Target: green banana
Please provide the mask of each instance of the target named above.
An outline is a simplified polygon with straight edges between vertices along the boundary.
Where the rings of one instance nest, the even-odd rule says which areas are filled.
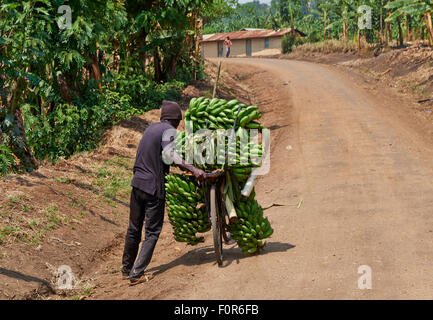
[[[193,108],[194,108],[195,104],[197,100],[197,99],[198,98],[194,97],[190,100],[190,109]]]
[[[257,106],[248,106],[235,99],[228,102],[222,99],[212,99],[200,97],[190,100],[190,109],[185,112],[185,119],[190,119],[191,127],[196,131],[202,129],[231,129],[237,115],[236,133],[228,152],[231,159],[236,159],[236,163],[229,162],[225,164],[230,169],[226,171],[226,185],[224,189],[224,194],[228,194],[234,203],[238,219],[229,225],[232,235],[245,254],[257,252],[263,247],[263,239],[271,235],[273,231],[268,221],[263,218],[263,211],[255,199],[254,189],[248,199],[241,196],[240,191],[244,184],[251,174],[252,168],[261,165],[256,163],[252,164],[252,154],[261,156],[263,151],[260,145],[249,143],[246,147],[244,143],[250,140],[248,129],[263,129],[257,121],[262,115]],[[188,237],[187,243],[193,245],[199,241],[195,237],[196,232],[206,232],[210,230],[209,216],[206,208],[196,209],[199,203],[204,203],[204,197],[203,188],[198,186],[194,178],[174,174],[167,177],[166,186],[167,200],[166,204],[169,220],[178,234],[176,239],[184,241]],[[200,142],[190,138],[186,139],[184,133],[176,137],[175,146],[179,153],[193,151]],[[205,164],[197,166],[204,170],[211,171],[221,167],[225,161],[227,146],[222,150],[215,151],[215,165]],[[179,229],[181,226],[184,232]]]
[[[231,108],[239,104],[239,101],[235,99],[233,100],[232,100],[228,102],[227,103],[227,108]]]

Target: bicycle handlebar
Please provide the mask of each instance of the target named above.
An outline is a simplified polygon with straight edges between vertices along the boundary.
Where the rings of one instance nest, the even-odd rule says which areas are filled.
[[[220,171],[216,172],[206,173],[206,178],[209,178],[218,177],[224,174],[224,172]]]

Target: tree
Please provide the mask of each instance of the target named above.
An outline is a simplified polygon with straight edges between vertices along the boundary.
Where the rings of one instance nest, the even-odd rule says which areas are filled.
[[[37,167],[36,161],[27,143],[20,106],[24,98],[36,99],[37,97],[26,90],[27,86],[38,87],[41,82],[47,79],[44,68],[49,62],[52,57],[46,52],[50,45],[48,34],[52,32],[53,22],[48,10],[51,6],[50,2],[43,0],[35,1],[18,1],[10,2],[1,6],[0,35],[1,52],[0,61],[0,74],[5,75],[2,80],[3,93],[5,105],[1,109],[0,119],[3,124],[2,128],[3,134],[0,138],[7,139],[3,144],[8,144],[11,151],[20,159],[22,167],[31,170]]]
[[[405,15],[408,16],[424,16],[426,27],[428,31],[431,46],[433,43],[433,30],[432,19],[431,15],[433,11],[433,0],[394,0],[386,5],[385,7],[393,12],[386,19],[387,22],[397,21],[399,26],[400,42],[402,45],[401,25],[400,18]]]
[[[313,11],[317,15],[322,18],[323,22],[323,40],[326,41],[327,39],[328,22],[329,18],[329,13],[332,7],[331,6],[326,0],[319,0],[317,4],[317,9]]]
[[[355,16],[352,6],[350,5],[350,1],[346,0],[332,0],[327,2],[323,5],[326,5],[329,11],[330,11],[336,15],[337,19],[334,23],[327,26],[328,29],[332,28],[336,24],[342,24],[343,36],[344,40],[348,40],[348,21]]]
[[[230,2],[225,10],[219,9],[219,12],[223,12],[223,14],[219,15],[208,11],[214,10],[210,7],[203,13],[205,23],[204,32],[206,34],[238,31],[244,28],[267,28],[276,30],[281,27],[282,23],[275,0],[270,5],[259,3],[258,1],[242,4],[238,4],[234,0]]]
[[[62,144],[63,140],[55,136],[54,127],[59,128],[60,118],[69,123],[73,123],[74,132],[69,128],[60,128],[70,141],[71,151],[64,147],[62,155],[68,156],[80,148],[81,143],[87,147],[95,145],[78,139],[74,145],[73,137],[83,140],[87,131],[91,136],[119,117],[111,111],[120,103],[125,108],[125,101],[133,101],[137,107],[146,108],[149,102],[155,106],[166,96],[162,89],[166,82],[172,82],[175,87],[179,87],[176,77],[181,66],[181,76],[188,81],[199,67],[200,60],[196,58],[197,54],[200,13],[207,11],[211,5],[215,8],[222,7],[222,0],[28,0],[0,0],[0,145],[4,145],[1,152],[9,150],[19,158],[22,169],[33,169],[37,167],[33,147],[44,149],[33,132],[40,132],[36,126],[43,126],[43,133],[54,144]],[[63,5],[69,5],[73,15],[71,26],[63,29],[58,22],[58,8]],[[26,135],[30,131],[33,143],[30,147]],[[44,157],[48,152],[39,152],[38,159]],[[127,95],[135,88],[133,99]],[[85,126],[80,130],[75,129],[80,125]],[[147,96],[140,100],[136,96]],[[29,128],[30,117],[33,121]],[[55,158],[56,152],[49,157]]]
[[[293,31],[294,32],[297,20],[300,18],[301,14],[301,0],[280,0],[279,5],[279,10],[282,21],[288,23]]]

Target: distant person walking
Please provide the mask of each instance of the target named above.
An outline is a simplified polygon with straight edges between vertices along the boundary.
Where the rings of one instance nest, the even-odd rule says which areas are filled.
[[[230,54],[230,49],[232,45],[232,41],[231,43],[230,38],[228,35],[226,39],[224,42],[224,43],[226,47],[226,58],[229,58]]]

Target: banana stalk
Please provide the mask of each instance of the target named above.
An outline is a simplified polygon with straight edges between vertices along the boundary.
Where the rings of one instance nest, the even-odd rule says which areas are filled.
[[[231,223],[235,223],[237,221],[238,217],[236,213],[235,207],[234,207],[233,203],[228,195],[229,194],[226,194],[225,199],[225,203],[229,218],[229,219]]]

